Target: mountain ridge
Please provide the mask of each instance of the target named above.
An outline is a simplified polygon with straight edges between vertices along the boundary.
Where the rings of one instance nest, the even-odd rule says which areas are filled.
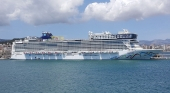
[[[139,44],[142,45],[150,45],[154,44],[155,45],[159,45],[170,44],[170,39],[164,39],[166,40],[160,39],[155,39],[153,40],[139,40]]]

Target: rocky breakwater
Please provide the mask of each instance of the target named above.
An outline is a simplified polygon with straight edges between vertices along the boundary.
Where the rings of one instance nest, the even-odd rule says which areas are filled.
[[[12,47],[11,49],[11,44],[0,44],[0,59],[9,59],[11,56],[11,51]]]

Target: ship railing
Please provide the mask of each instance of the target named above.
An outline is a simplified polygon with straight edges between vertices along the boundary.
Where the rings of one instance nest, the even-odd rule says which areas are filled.
[[[94,54],[99,53],[118,53],[118,51],[81,51],[77,52],[71,51],[73,52],[68,51],[70,52],[66,51],[27,51],[23,53],[26,54],[58,54],[65,53],[63,54],[68,53],[83,53],[81,54],[88,53],[92,53],[90,54],[96,53]]]
[[[15,40],[15,43],[23,43],[23,41],[21,40]]]

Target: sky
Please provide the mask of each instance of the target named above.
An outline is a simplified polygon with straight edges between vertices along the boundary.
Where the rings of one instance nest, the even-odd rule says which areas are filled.
[[[128,29],[130,32],[138,34],[138,40],[143,40],[166,39],[170,39],[170,0],[0,0],[0,39],[8,39],[19,38],[29,36],[39,36],[40,38],[42,32],[46,31],[50,32],[55,36],[63,36],[67,39],[88,39],[88,32],[91,31],[95,33],[99,33],[105,31],[109,31],[114,34],[116,34],[124,29]]]

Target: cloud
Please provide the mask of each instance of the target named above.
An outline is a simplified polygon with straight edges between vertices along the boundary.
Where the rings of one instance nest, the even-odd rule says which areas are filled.
[[[73,20],[75,20],[77,15],[79,14],[78,7],[83,4],[83,0],[13,0],[0,0],[0,7],[1,5],[0,12],[0,25],[5,25],[9,24],[11,20],[21,20],[27,23],[35,25],[49,24],[56,23],[69,23]]]
[[[89,20],[93,18],[98,20],[107,21],[118,21],[134,19],[139,20],[152,16],[159,15],[163,15],[170,14],[170,1],[168,0],[110,0],[110,2],[99,3],[95,2],[90,4],[86,7],[84,12],[83,15],[83,20]]]
[[[0,7],[1,5],[0,12],[0,25],[5,25],[9,24],[10,20],[10,19],[7,15],[13,11],[14,11],[13,7],[14,9],[13,5],[8,1],[10,0],[0,0]]]
[[[80,14],[78,8],[82,5],[84,0],[0,0],[0,7],[1,5],[0,12],[0,25],[9,25],[12,20],[20,20],[25,22],[29,24],[36,25],[50,24],[57,23],[71,23],[75,22],[80,21]],[[117,21],[134,19],[139,20],[152,16],[159,15],[163,15],[170,14],[170,1],[168,0],[110,0],[110,2],[97,3],[97,2],[89,4],[87,6],[82,14],[82,20],[86,20],[95,19],[105,21]]]

